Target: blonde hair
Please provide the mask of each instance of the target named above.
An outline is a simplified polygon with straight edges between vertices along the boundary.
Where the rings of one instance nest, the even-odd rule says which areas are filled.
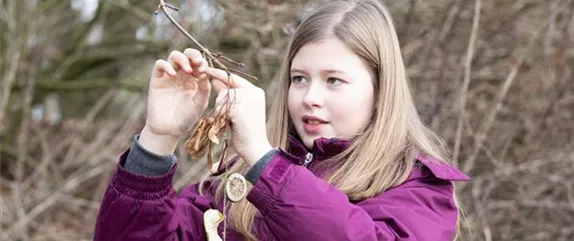
[[[354,140],[353,144],[332,160],[354,160],[338,162],[324,179],[343,192],[352,200],[360,200],[375,196],[406,181],[415,163],[416,156],[419,152],[439,160],[449,162],[444,144],[435,134],[424,126],[419,117],[412,98],[395,28],[389,10],[376,0],[338,1],[329,2],[317,9],[300,24],[292,39],[281,69],[279,87],[268,113],[268,138],[273,146],[288,149],[287,134],[295,132],[287,108],[287,100],[290,81],[290,69],[291,61],[299,49],[306,44],[330,37],[335,37],[342,41],[370,67],[375,76],[374,82],[376,102],[372,120]],[[230,225],[248,240],[256,240],[253,226],[256,208],[246,200],[231,205],[228,214]],[[238,161],[226,173],[236,172],[245,173],[250,168],[242,161]],[[220,185],[217,191],[217,200],[221,200],[223,190]]]

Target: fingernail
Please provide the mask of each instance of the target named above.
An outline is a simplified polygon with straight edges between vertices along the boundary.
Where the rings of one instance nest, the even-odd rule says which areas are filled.
[[[185,69],[186,72],[191,73],[193,71],[190,66],[186,66]]]

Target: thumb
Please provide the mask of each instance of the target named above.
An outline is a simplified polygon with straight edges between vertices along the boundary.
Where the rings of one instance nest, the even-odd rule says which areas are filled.
[[[255,87],[252,83],[245,79],[241,77],[234,74],[229,73],[221,69],[209,67],[205,73],[213,78],[212,85],[214,89],[218,94],[222,89],[227,89],[228,85],[232,88],[242,88]]]

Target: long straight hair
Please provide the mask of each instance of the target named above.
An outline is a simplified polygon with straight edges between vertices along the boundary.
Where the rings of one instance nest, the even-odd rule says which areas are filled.
[[[352,200],[360,200],[376,196],[388,189],[399,185],[407,179],[419,153],[453,164],[448,157],[444,143],[421,122],[412,98],[398,39],[392,18],[387,8],[376,0],[360,0],[358,1],[334,1],[326,3],[314,11],[303,21],[295,32],[280,70],[279,87],[268,113],[268,138],[273,146],[288,149],[288,133],[295,131],[287,109],[287,100],[290,81],[290,68],[293,57],[304,45],[316,42],[329,37],[335,37],[342,41],[357,55],[363,60],[375,75],[374,82],[376,103],[372,120],[354,140],[352,145],[333,159],[338,161],[324,178],[328,182],[343,192]],[[250,202],[244,200],[231,206],[228,213],[231,226],[247,240],[256,240],[257,235],[253,227],[254,220],[257,210]],[[227,174],[235,172],[246,173],[249,168],[243,161],[238,161],[228,170]],[[218,186],[216,197],[218,201],[224,196],[222,185]],[[220,183],[224,183],[225,173]]]

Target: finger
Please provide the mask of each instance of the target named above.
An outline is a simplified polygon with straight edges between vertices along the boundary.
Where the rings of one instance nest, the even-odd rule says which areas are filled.
[[[223,98],[219,98],[221,99],[215,103],[213,108],[214,110],[212,114],[212,116],[216,116],[226,112],[226,104],[225,106]]]
[[[219,92],[227,90],[229,89],[227,84],[226,83],[219,80],[215,78],[212,78],[211,83],[213,88],[216,93],[221,93]]]
[[[204,74],[207,69],[209,66],[208,61],[204,59],[202,60],[204,61],[202,61],[200,66],[197,68],[198,72]]]
[[[205,61],[200,51],[196,49],[190,48],[188,48],[184,50],[183,54],[190,59],[192,67],[198,67],[202,64],[201,63]]]
[[[154,65],[152,76],[157,78],[163,76],[164,73],[172,77],[176,75],[177,74],[175,70],[172,65],[168,62],[162,59],[158,60],[157,60]]]
[[[207,74],[203,73],[198,78],[198,89],[204,94],[210,93],[211,91],[211,85],[208,79],[208,78]]]
[[[219,107],[218,111],[224,111],[232,107],[233,104],[236,103],[236,89],[226,89],[219,92],[219,93],[215,101],[215,105]]]
[[[229,74],[225,71],[217,68],[208,67],[206,72],[209,76],[213,77],[215,81],[212,82],[214,88],[216,92],[218,92],[225,88],[227,88],[227,84],[231,84],[231,88],[240,88],[255,87],[253,84],[241,77],[233,74]]]
[[[234,97],[233,93],[229,89],[225,89],[220,92],[219,92],[215,101],[215,104],[218,105],[222,105],[230,103],[231,97]]]
[[[189,58],[193,71],[193,75],[197,77],[198,77],[203,73],[204,73],[208,65],[207,61],[206,60],[201,53],[201,52],[196,49],[188,48],[182,53],[187,57]]]
[[[178,51],[172,51],[169,56],[168,58],[168,62],[177,70],[178,69],[182,69],[186,72],[188,73],[192,73],[192,69],[190,64],[190,60],[182,53]]]
[[[215,102],[216,105],[222,103],[224,99],[227,95],[229,91],[226,89],[224,90],[223,90],[219,92],[218,92]]]

